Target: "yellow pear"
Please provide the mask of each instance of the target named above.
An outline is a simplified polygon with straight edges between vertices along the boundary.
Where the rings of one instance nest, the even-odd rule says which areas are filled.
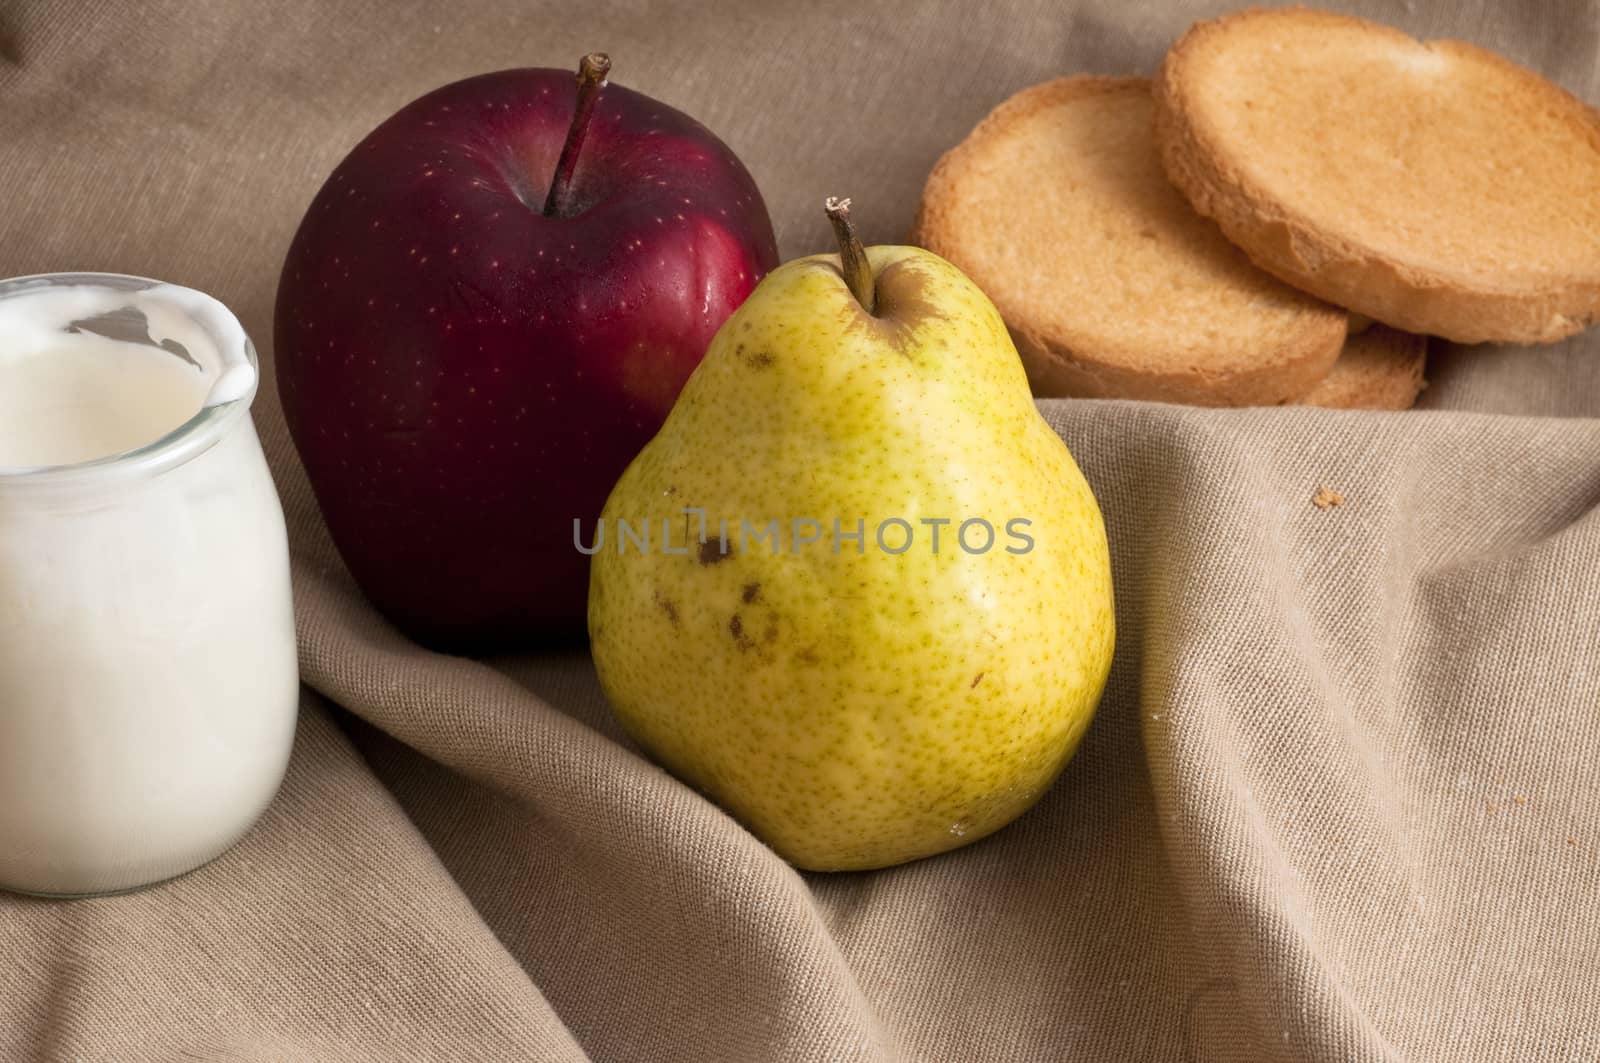
[[[895,865],[969,843],[1004,826],[1038,800],[1077,747],[1104,687],[1114,644],[1112,581],[1103,518],[1079,468],[1032,402],[1022,365],[995,306],[957,268],[912,246],[860,247],[843,202],[828,201],[842,254],[800,258],[773,271],[720,330],[663,426],[615,485],[598,526],[573,534],[592,559],[589,623],[593,655],[604,690],[626,730],[661,764],[714,799],[794,866],[817,871]]]

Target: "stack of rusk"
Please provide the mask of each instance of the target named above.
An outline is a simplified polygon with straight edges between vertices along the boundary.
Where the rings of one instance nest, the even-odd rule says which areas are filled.
[[[927,182],[913,240],[958,264],[995,300],[1013,333],[1037,395],[1129,398],[1217,406],[1299,404],[1404,410],[1424,386],[1427,335],[1462,343],[1542,344],[1569,336],[1600,316],[1600,115],[1559,87],[1491,52],[1457,41],[1420,42],[1397,30],[1355,18],[1301,9],[1248,11],[1195,25],[1170,49],[1156,79],[1071,76],[1027,89],[1001,104],[938,163]]]

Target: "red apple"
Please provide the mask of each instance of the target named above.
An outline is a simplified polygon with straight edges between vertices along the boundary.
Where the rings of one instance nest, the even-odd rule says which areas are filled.
[[[288,252],[277,293],[274,361],[287,422],[335,543],[369,599],[405,632],[433,646],[476,649],[517,645],[536,637],[583,632],[589,559],[574,548],[574,518],[581,519],[588,539],[614,481],[657,429],[715,332],[777,260],[772,227],[758,188],[732,151],[695,120],[647,96],[605,82],[605,57],[589,56],[578,74],[548,69],[506,70],[454,83],[416,100],[376,128],[339,164],[313,201]]]

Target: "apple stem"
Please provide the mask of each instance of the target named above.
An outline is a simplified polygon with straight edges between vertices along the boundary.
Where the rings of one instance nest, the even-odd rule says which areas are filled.
[[[601,89],[606,85],[612,62],[605,53],[591,53],[581,58],[577,74],[578,87],[575,111],[559,158],[543,209],[544,216],[557,216],[565,209],[567,192],[576,166],[578,155],[586,135],[592,113]]]
[[[871,267],[864,248],[849,217],[850,199],[830,198],[825,201],[825,211],[833,227],[841,258],[841,270],[850,291],[869,315],[875,313],[875,283]]]

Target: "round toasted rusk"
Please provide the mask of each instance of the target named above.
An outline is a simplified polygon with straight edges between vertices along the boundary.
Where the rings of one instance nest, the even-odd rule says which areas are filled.
[[[1193,26],[1168,53],[1156,85],[1158,137],[1167,173],[1200,212],[1212,218],[1258,265],[1298,287],[1397,328],[1470,342],[1540,343],[1561,339],[1600,317],[1600,115],[1555,85],[1487,50],[1457,41],[1420,42],[1398,30],[1355,18],[1302,9],[1251,10]]]
[[[926,184],[912,239],[964,270],[997,304],[1017,343],[1036,394],[1132,398],[1220,406],[1288,403],[1306,395],[1332,368],[1346,336],[1346,312],[1287,286],[1253,266],[1210,222],[1196,214],[1165,178],[1154,139],[1151,83],[1144,78],[1063,78],[1025,90],[1001,104],[937,164]]]
[[[1396,330],[1380,325],[1373,325],[1348,338],[1344,348],[1330,373],[1306,396],[1299,400],[1300,405],[1349,409],[1404,410],[1412,407],[1425,385],[1426,337]]]

